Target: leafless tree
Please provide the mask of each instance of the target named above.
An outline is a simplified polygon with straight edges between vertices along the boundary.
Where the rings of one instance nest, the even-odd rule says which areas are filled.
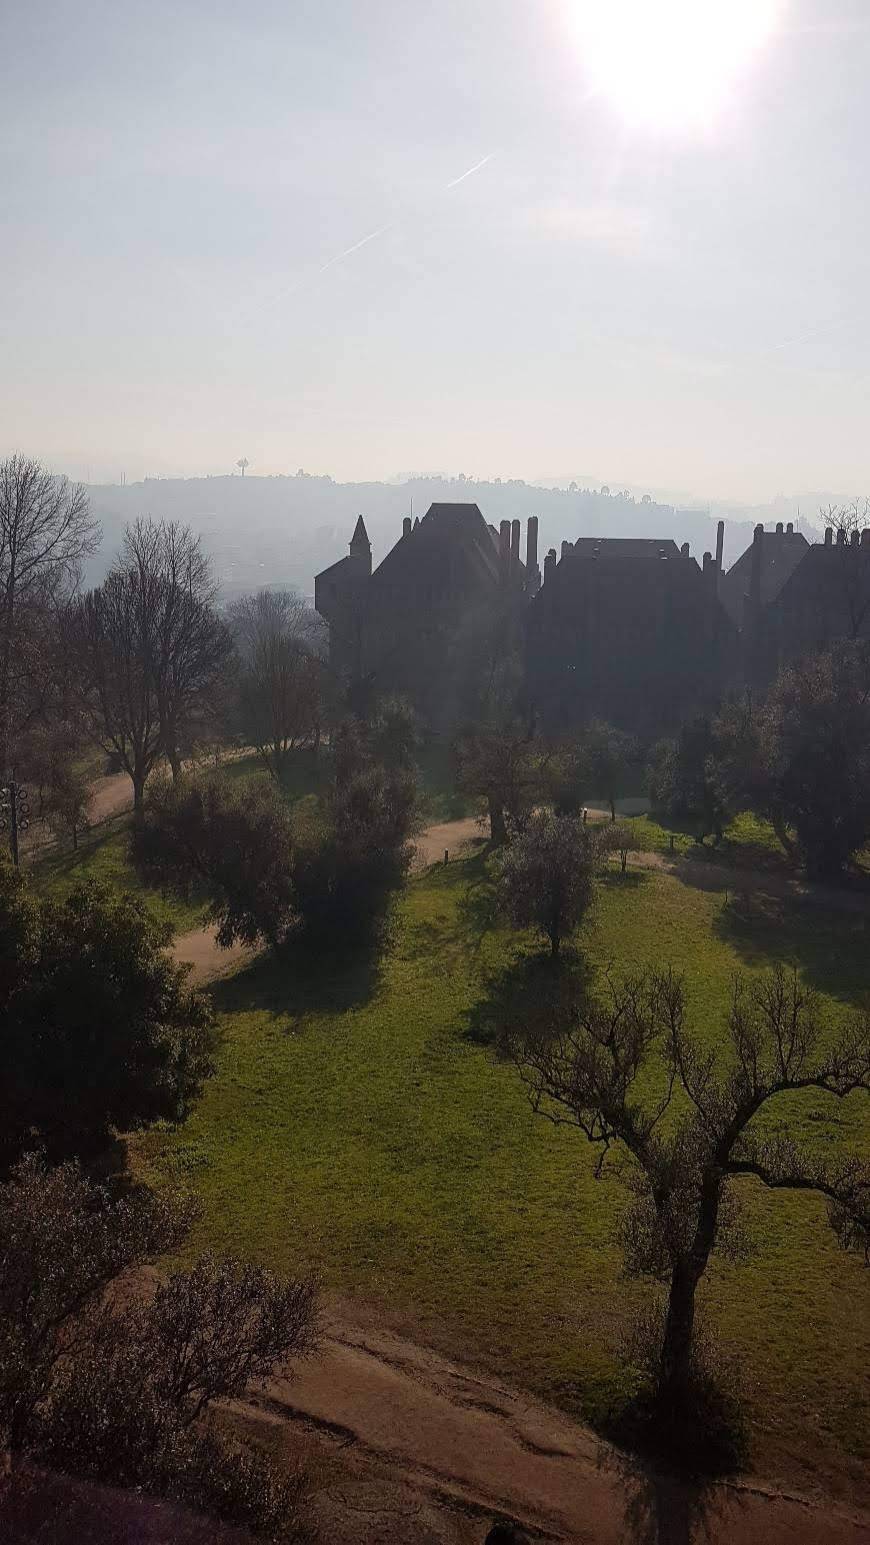
[[[135,816],[142,815],[146,780],[163,750],[155,663],[158,658],[159,587],[155,576],[130,568],[112,570],[101,585],[80,599],[69,611],[66,633],[69,648],[75,657],[77,682],[81,705],[92,737],[107,753],[114,752],[133,782]]]
[[[83,559],[97,548],[100,530],[89,514],[86,490],[50,473],[36,461],[15,454],[0,465],[0,774],[7,769],[17,736],[38,709],[46,678],[45,646],[54,607],[76,587]]]
[[[816,1190],[828,1199],[830,1221],[842,1244],[865,1248],[870,1224],[870,1168],[847,1156],[822,1158],[801,1150],[785,1132],[775,1135],[757,1121],[782,1094],[811,1089],[838,1100],[870,1088],[870,1011],[856,1014],[837,1040],[822,1026],[817,999],[797,979],[777,970],[751,985],[737,979],[730,1004],[728,1046],[721,1055],[686,1034],[683,984],[671,971],[651,971],[609,982],[606,994],[580,1002],[557,1032],[515,1045],[515,1055],[535,1108],[557,1123],[574,1124],[600,1151],[598,1175],[611,1148],[622,1146],[635,1162],[628,1175],[635,1195],[622,1231],[628,1271],[638,1275],[648,1274],[668,1284],[668,1302],[658,1373],[657,1401],[660,1417],[679,1425],[689,1407],[696,1294],[714,1249],[734,1253],[740,1236],[737,1227],[738,1182],[750,1177],[773,1189]],[[780,1102],[780,1118],[787,1119],[788,1103]]]
[[[242,729],[273,776],[279,781],[294,750],[302,746],[318,746],[321,732],[323,691],[322,630],[320,619],[298,594],[284,590],[264,590],[241,598],[231,609],[230,621],[240,654],[239,706]]]
[[[870,619],[870,540],[864,538],[864,534],[870,527],[870,499],[864,498],[842,506],[831,506],[821,512],[826,525],[834,528],[838,566],[838,585],[846,630],[843,636],[854,641],[864,636]]]
[[[232,634],[215,610],[218,589],[209,557],[203,552],[201,540],[189,527],[168,521],[139,520],[127,529],[118,567],[137,573],[142,592],[151,595],[156,609],[146,640],[154,653],[151,668],[156,696],[162,750],[168,759],[175,781],[181,774],[183,750],[188,749],[196,722],[201,722],[215,702],[215,694],[230,670],[233,654]]]

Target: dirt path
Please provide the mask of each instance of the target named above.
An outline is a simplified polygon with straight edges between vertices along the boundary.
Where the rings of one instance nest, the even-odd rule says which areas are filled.
[[[482,1542],[490,1521],[506,1516],[524,1525],[536,1539],[575,1541],[588,1545],[695,1545],[869,1545],[870,1513],[788,1494],[759,1482],[718,1484],[702,1491],[645,1473],[561,1412],[430,1351],[385,1332],[328,1325],[322,1352],[293,1382],[277,1379],[239,1413],[270,1423],[281,1422],[316,1436],[341,1459],[340,1477],[319,1496],[318,1507],[332,1542]],[[350,1509],[354,1530],[345,1535],[340,1522]],[[421,1508],[427,1523],[419,1532]]]
[[[133,799],[132,782],[126,773],[104,775],[91,782],[88,806],[88,818],[91,825],[96,825],[128,810],[132,809]]]
[[[415,854],[413,869],[419,871],[432,864],[442,862],[446,851],[451,859],[473,841],[482,839],[488,831],[474,816],[463,819],[431,825],[423,829],[414,840]]]

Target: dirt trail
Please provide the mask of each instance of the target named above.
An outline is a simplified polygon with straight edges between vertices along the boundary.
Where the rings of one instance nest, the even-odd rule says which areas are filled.
[[[503,1515],[523,1524],[534,1538],[582,1542],[586,1545],[624,1545],[630,1541],[681,1545],[869,1545],[870,1513],[785,1493],[759,1482],[717,1484],[700,1491],[667,1478],[650,1476],[564,1414],[501,1383],[383,1331],[328,1328],[321,1354],[292,1381],[273,1379],[262,1395],[237,1411],[308,1432],[341,1455],[341,1501],[353,1509],[354,1484],[366,1490],[367,1529],[346,1535],[356,1541],[483,1541],[488,1521]],[[333,1516],[328,1489],[320,1508],[330,1519],[330,1540],[345,1539]],[[420,1505],[428,1512],[426,1533],[407,1526]]]

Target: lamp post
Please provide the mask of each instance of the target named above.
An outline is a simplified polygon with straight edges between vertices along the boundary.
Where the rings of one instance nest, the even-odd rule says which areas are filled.
[[[19,866],[19,836],[29,828],[29,794],[25,786],[15,781],[14,769],[4,784],[0,786],[0,829],[8,831],[13,862],[17,870]]]

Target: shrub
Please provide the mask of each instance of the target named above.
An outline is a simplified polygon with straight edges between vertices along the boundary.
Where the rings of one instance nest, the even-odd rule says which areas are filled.
[[[35,1139],[58,1157],[85,1152],[105,1142],[111,1128],[127,1130],[161,1119],[182,1120],[210,1072],[215,1020],[207,996],[187,986],[185,969],[174,964],[167,951],[172,931],[152,918],[140,900],[93,883],[77,887],[64,901],[33,903],[21,883],[5,868],[0,871],[0,923],[9,946],[5,971],[5,1041],[6,1073],[0,1093],[1,1149],[8,1161]]]
[[[316,1342],[316,1292],[310,1280],[285,1281],[258,1267],[204,1256],[190,1271],[176,1271],[148,1298],[121,1289],[117,1275],[181,1244],[189,1226],[190,1210],[158,1200],[142,1188],[117,1198],[86,1180],[74,1163],[51,1170],[31,1155],[0,1190],[0,1443],[79,1475],[174,1496],[275,1538],[299,1539],[300,1477],[279,1472],[262,1453],[226,1440],[216,1424],[204,1420],[214,1400],[240,1397],[286,1359],[306,1355]]]
[[[219,778],[206,777],[170,784],[164,781],[150,789],[143,822],[133,837],[133,859],[145,875],[185,893],[200,885],[209,897],[211,919],[216,922],[218,943],[227,948],[236,940],[252,945],[263,939],[275,947],[292,924],[294,908],[291,875],[291,829],[286,807],[274,784],[259,779],[233,784]]]
[[[573,817],[540,812],[531,816],[523,832],[515,837],[499,859],[497,873],[497,895],[500,908],[515,927],[533,927],[548,937],[553,957],[558,956],[563,939],[579,925],[592,903],[595,850],[594,838],[581,821]]]

